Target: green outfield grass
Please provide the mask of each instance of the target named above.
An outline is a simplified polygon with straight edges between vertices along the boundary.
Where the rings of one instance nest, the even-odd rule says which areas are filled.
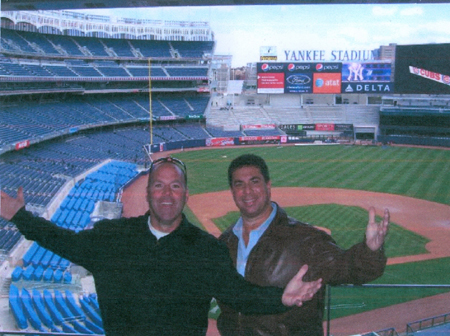
[[[400,147],[344,146],[287,146],[283,147],[245,147],[181,152],[173,155],[187,162],[190,194],[197,194],[228,189],[226,169],[231,160],[239,155],[250,152],[262,156],[269,166],[273,187],[320,187],[362,190],[397,194],[450,205],[450,151],[443,149],[431,149]],[[334,238],[340,246],[346,248],[357,242],[361,241],[367,221],[367,211],[357,207],[349,207],[332,204],[286,208],[288,214],[298,219],[314,225],[326,227],[330,229]],[[340,317],[436,294],[444,290],[434,289],[344,288],[332,287],[332,318]],[[386,284],[449,284],[450,258],[388,266],[385,274],[374,283]],[[393,224],[386,242],[386,254],[391,257],[425,253],[425,238]],[[221,218],[215,219],[215,223],[222,231],[238,218],[238,212],[232,212]],[[199,224],[194,215],[187,208],[187,214],[190,219]]]
[[[228,165],[232,159],[241,154],[250,152],[262,156],[267,162],[271,173],[272,185],[276,187],[284,186],[341,188],[391,193],[448,204],[450,204],[450,190],[448,182],[450,178],[450,151],[442,149],[431,149],[399,147],[341,146],[287,146],[283,147],[244,147],[180,152],[173,155],[186,162],[188,168],[190,193],[195,194],[228,189],[226,172]]]
[[[349,248],[357,242],[363,239],[368,218],[368,212],[364,209],[352,206],[345,206],[334,204],[319,205],[294,207],[285,208],[286,212],[293,217],[315,226],[324,227],[330,229],[332,236],[341,248]],[[397,257],[427,253],[425,245],[429,240],[415,233],[405,229],[391,222],[390,232],[387,237],[385,247],[387,257]],[[224,230],[239,218],[239,212],[230,212],[225,216],[214,220],[217,227],[222,231]]]

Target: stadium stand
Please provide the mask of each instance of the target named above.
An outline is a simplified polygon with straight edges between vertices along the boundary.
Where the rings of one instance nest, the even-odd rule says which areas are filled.
[[[268,100],[260,102],[252,96],[245,101],[229,102],[214,106],[210,92],[211,66],[214,43],[210,35],[202,41],[183,41],[148,39],[114,38],[110,35],[82,36],[80,31],[67,30],[63,34],[55,28],[56,34],[43,34],[37,31],[23,31],[11,21],[2,18],[2,29],[0,57],[0,171],[1,188],[14,196],[18,186],[24,186],[26,204],[37,214],[46,215],[56,224],[74,231],[84,230],[92,226],[98,204],[119,202],[122,188],[139,175],[138,171],[147,169],[148,160],[142,148],[150,144],[157,148],[174,149],[205,144],[214,138],[225,138],[229,142],[238,142],[241,137],[288,137],[278,126],[285,124],[348,124],[354,127],[380,127],[384,141],[412,136],[448,136],[447,124],[448,104],[429,109],[427,101],[410,102],[402,101],[395,107],[386,105],[380,110],[379,105],[319,103],[293,104],[273,104]],[[81,294],[79,279],[71,273],[75,265],[34,243],[27,246],[12,223],[0,219],[0,245],[2,262],[20,246],[25,246],[20,265],[13,265],[9,290],[9,305],[18,329],[41,331],[84,333],[103,333],[101,315],[95,295]],[[408,134],[402,127],[405,120],[412,126],[430,117],[433,121],[423,127],[408,127]],[[267,128],[244,129],[248,126],[275,125]]]

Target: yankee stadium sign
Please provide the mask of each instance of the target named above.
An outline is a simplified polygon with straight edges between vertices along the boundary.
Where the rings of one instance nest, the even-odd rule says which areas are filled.
[[[284,50],[285,61],[295,61],[299,62],[314,61],[339,61],[343,62],[354,61],[368,61],[376,59],[375,50],[332,50],[328,52],[324,50]]]

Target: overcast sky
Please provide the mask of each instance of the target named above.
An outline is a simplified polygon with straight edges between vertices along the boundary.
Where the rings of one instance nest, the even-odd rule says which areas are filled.
[[[208,21],[214,31],[217,44],[216,54],[233,55],[233,66],[242,66],[249,62],[259,62],[260,46],[277,46],[278,61],[286,61],[284,50],[368,50],[392,43],[405,44],[450,43],[450,4],[405,4],[382,5],[362,4],[360,5],[286,5],[240,6],[188,7],[172,7],[102,10],[90,11],[96,14],[109,15],[130,18],[141,18],[163,20]]]

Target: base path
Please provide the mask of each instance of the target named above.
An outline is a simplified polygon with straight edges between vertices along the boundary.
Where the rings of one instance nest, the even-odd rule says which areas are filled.
[[[450,240],[450,206],[442,204],[398,195],[341,189],[325,188],[272,188],[272,199],[283,207],[288,207],[321,204],[340,204],[350,206],[358,206],[365,209],[374,206],[378,215],[382,215],[385,208],[389,209],[391,216],[391,221],[430,240],[426,247],[429,253],[420,255],[393,258],[389,258],[388,264],[394,264],[440,258],[450,256],[450,248],[448,244]],[[372,311],[332,320],[331,325],[331,334],[337,336],[354,334],[394,327],[399,332],[404,332],[407,323],[441,314],[449,313],[450,294],[442,294]],[[231,211],[238,211],[232,199],[230,191],[223,191],[190,196],[188,205],[207,231],[216,236],[220,236],[220,231],[215,225],[212,219],[224,216]],[[124,206],[123,213],[124,217],[136,216],[144,213],[148,208],[145,198],[145,187],[147,179],[144,175],[125,190],[122,199]],[[218,335],[214,320],[210,322],[207,336],[214,336]]]
[[[350,206],[358,206],[368,210],[370,206],[375,207],[378,215],[382,216],[385,208],[390,209],[391,221],[409,230],[417,233],[431,240],[425,247],[430,253],[408,257],[390,258],[388,263],[392,264],[438,258],[450,256],[450,248],[448,244],[450,237],[450,206],[438,203],[397,195],[344,189],[324,188],[301,188],[290,187],[286,188],[272,188],[272,200],[276,201],[281,207],[289,207],[320,204],[338,204]],[[208,231],[216,236],[220,235],[220,231],[211,220],[225,215],[229,212],[238,210],[229,191],[223,191],[191,196],[188,203],[189,207]]]

